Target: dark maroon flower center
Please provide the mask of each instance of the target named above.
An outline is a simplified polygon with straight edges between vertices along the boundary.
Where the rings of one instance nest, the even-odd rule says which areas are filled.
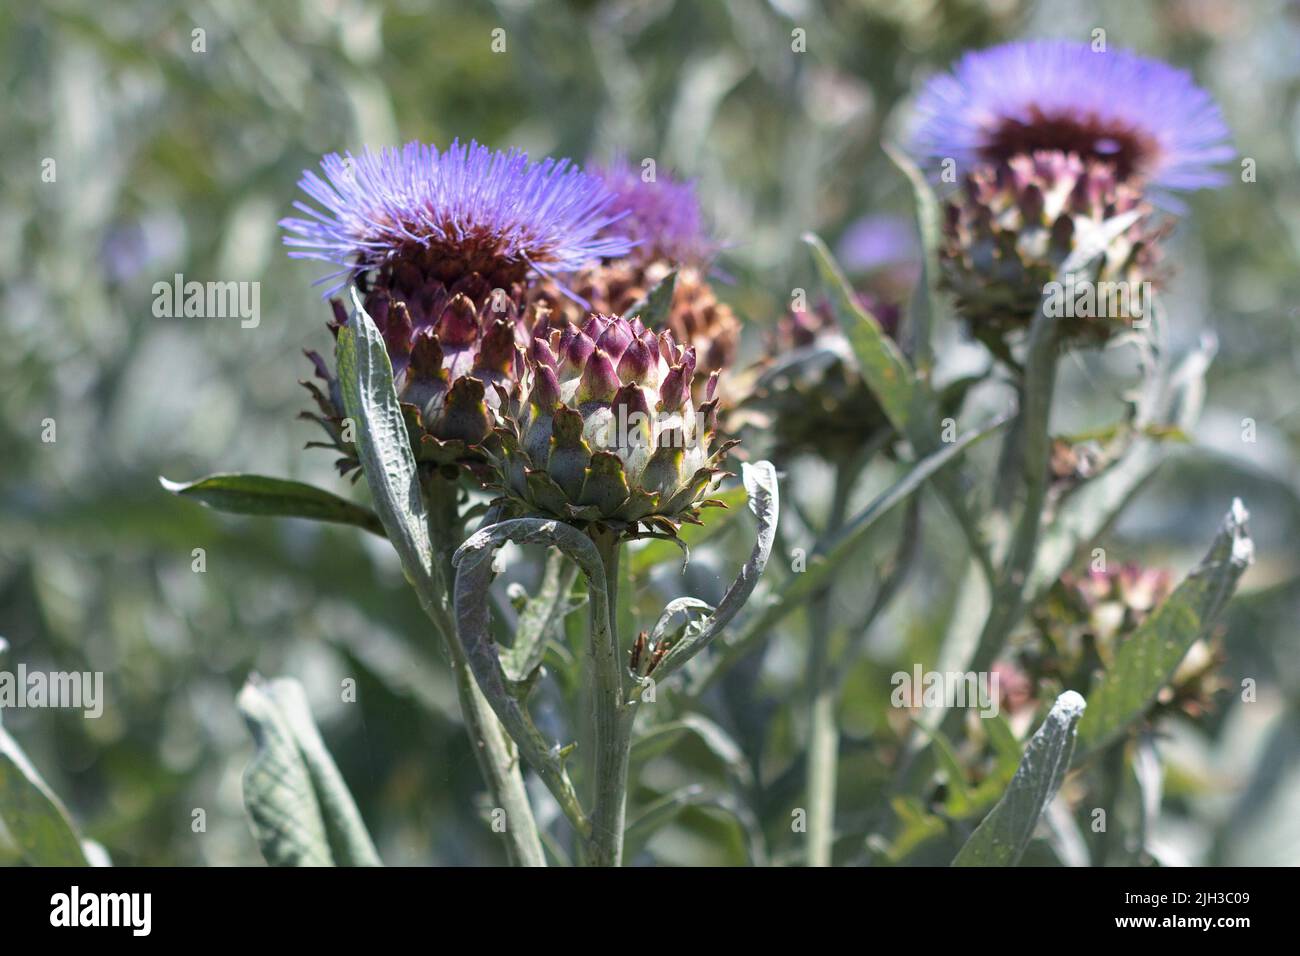
[[[1045,150],[1077,154],[1082,159],[1108,164],[1115,170],[1116,178],[1122,182],[1135,175],[1140,176],[1152,167],[1159,151],[1157,142],[1139,131],[1093,116],[1049,116],[1031,108],[1029,120],[1004,119],[992,131],[980,153],[985,159],[1003,162],[1016,155]]]

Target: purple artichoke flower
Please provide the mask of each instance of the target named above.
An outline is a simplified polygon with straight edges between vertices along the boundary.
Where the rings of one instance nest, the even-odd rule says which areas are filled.
[[[321,162],[324,177],[307,171],[299,185],[324,211],[299,202],[294,205],[309,217],[282,220],[291,256],[321,259],[340,267],[322,281],[335,281],[334,292],[351,280],[357,284],[368,312],[383,333],[418,459],[444,465],[480,463],[482,443],[491,432],[494,385],[509,384],[523,368],[519,354],[541,316],[528,303],[528,288],[542,279],[559,281],[588,262],[629,253],[633,243],[606,231],[620,214],[613,210],[614,194],[597,179],[560,159],[533,163],[520,151],[498,152],[478,144],[455,142],[445,151],[419,143],[344,158],[332,153]],[[344,456],[338,464],[345,473],[356,466],[356,457],[342,430],[342,404],[337,383],[324,360],[309,352],[325,388],[308,385],[320,409],[318,419]],[[346,313],[336,301],[334,330],[347,321]]]
[[[1171,209],[1178,205],[1173,193],[1219,184],[1224,176],[1214,167],[1234,155],[1218,106],[1182,70],[1123,51],[1095,51],[1085,43],[1028,40],[966,55],[950,73],[933,78],[918,97],[913,152],[937,174],[952,161],[964,184],[948,201],[941,257],[942,279],[977,336],[1002,358],[1010,357],[1010,338],[1031,323],[1050,284],[1085,237],[1097,237],[1114,218],[1128,214],[1127,225],[1117,224],[1088,283],[1122,291],[1120,307],[1109,297],[1103,307],[1068,312],[1060,331],[1064,342],[1099,344],[1141,317],[1149,290],[1160,283],[1158,245],[1170,223],[1157,219],[1151,203]]]
[[[1228,131],[1218,107],[1185,71],[1121,50],[1094,51],[1088,44],[1061,40],[1041,40],[1009,43],[963,56],[952,72],[931,79],[915,103],[919,121],[913,140],[914,153],[932,165],[952,157],[963,174],[982,164],[1001,164],[1014,156],[1049,150],[1070,153],[1111,166],[1120,182],[1135,178],[1158,190],[1190,190],[1221,184],[1223,176],[1214,166],[1233,158]]]
[[[621,216],[607,230],[607,234],[621,236],[637,244],[636,256],[646,260],[663,259],[679,264],[706,264],[718,251],[717,245],[706,233],[694,182],[680,180],[657,172],[654,179],[646,180],[640,170],[629,165],[625,158],[620,158],[603,167],[593,167],[593,171],[616,197],[612,208]]]
[[[293,257],[319,259],[341,267],[320,282],[341,279],[334,292],[349,280],[397,261],[423,268],[446,284],[475,272],[496,287],[523,281],[531,270],[543,275],[571,273],[592,260],[625,255],[633,244],[608,230],[619,214],[611,210],[615,195],[598,180],[565,160],[532,163],[521,150],[496,151],[472,141],[468,146],[455,140],[445,152],[418,142],[355,156],[330,154],[321,161],[324,178],[308,170],[298,185],[326,211],[296,201],[294,207],[311,218],[287,218],[281,221]]]
[[[726,473],[719,467],[734,441],[713,448],[716,428],[716,373],[710,376],[698,408],[692,397],[696,365],[695,349],[676,345],[671,332],[651,333],[638,320],[592,315],[583,328],[571,325],[532,340],[525,369],[512,395],[503,397],[499,452],[494,454],[499,486],[526,513],[553,516],[575,524],[598,524],[632,535],[640,525],[661,533],[674,534],[682,521],[698,523],[700,508],[721,504],[709,497]]]

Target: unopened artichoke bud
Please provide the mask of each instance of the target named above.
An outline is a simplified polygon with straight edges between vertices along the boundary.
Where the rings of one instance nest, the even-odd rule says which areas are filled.
[[[1044,151],[1011,157],[1005,164],[980,167],[968,176],[964,190],[946,204],[940,261],[943,285],[950,290],[974,334],[998,351],[1011,333],[1026,329],[1044,306],[1056,309],[1063,341],[1076,344],[1101,343],[1120,330],[1150,315],[1151,291],[1157,281],[1157,241],[1168,228],[1155,222],[1152,210],[1133,185],[1117,182],[1112,167],[1065,153]],[[1061,267],[1082,242],[1106,229],[1109,222],[1132,211],[1138,218],[1103,246],[1098,261],[1083,274],[1058,279]]]
[[[763,434],[772,444],[771,456],[779,459],[798,454],[813,454],[831,461],[842,460],[855,454],[890,426],[886,415],[863,380],[851,348],[834,317],[830,304],[823,301],[810,310],[792,311],[781,319],[769,342],[770,356],[750,371],[755,381],[737,414],[727,420],[728,429],[750,428]],[[901,308],[865,292],[856,294],[861,305],[877,318],[886,334],[896,336],[901,317]]]
[[[632,535],[639,527],[674,536],[681,522],[700,523],[700,509],[722,504],[712,496],[726,473],[721,466],[733,442],[716,445],[716,374],[709,377],[700,406],[692,397],[697,362],[694,347],[677,345],[670,331],[655,335],[635,320],[593,314],[582,328],[572,324],[531,341],[522,377],[510,394],[500,388],[502,413],[494,459],[498,482],[506,495],[523,513],[554,517],[577,525],[598,524]]]
[[[527,288],[537,281],[571,274],[588,263],[626,254],[633,245],[625,239],[606,235],[614,195],[600,180],[563,161],[530,162],[520,151],[499,152],[480,145],[454,143],[445,151],[418,143],[354,157],[327,156],[322,163],[323,177],[308,171],[299,185],[324,211],[299,202],[296,206],[311,217],[283,220],[292,256],[322,259],[340,267],[330,278],[355,283],[368,313],[383,336],[416,458],[436,466],[479,466],[483,461],[482,443],[491,433],[498,390],[513,383],[524,366],[517,352],[543,318],[527,301]],[[338,467],[345,473],[358,465],[345,421],[340,391],[326,360],[309,352],[324,387],[306,383],[319,407],[318,419],[343,455]],[[349,320],[345,309],[335,300],[334,332]]]
[[[528,341],[527,323],[522,320],[518,299],[499,288],[492,290],[476,272],[447,287],[433,280],[421,290],[427,295],[408,298],[390,285],[375,285],[364,292],[366,308],[383,337],[392,366],[396,394],[405,411],[415,459],[437,465],[473,464],[479,460],[481,443],[489,436],[493,423],[494,385],[510,383],[523,368],[515,343]],[[358,466],[355,453],[342,429],[344,411],[338,386],[326,362],[316,352],[307,353],[326,389],[305,382],[320,408],[320,415],[304,413],[322,424],[345,456],[338,464],[344,473]],[[346,323],[346,313],[336,299],[333,332]],[[407,301],[417,304],[414,316]]]

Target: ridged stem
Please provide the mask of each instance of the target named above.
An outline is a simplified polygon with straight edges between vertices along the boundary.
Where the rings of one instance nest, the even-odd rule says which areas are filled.
[[[591,663],[593,694],[593,720],[595,743],[594,766],[595,799],[591,820],[591,834],[587,844],[586,861],[590,866],[620,866],[622,862],[626,807],[628,768],[634,710],[626,705],[620,659],[620,643],[617,628],[619,565],[621,543],[618,534],[607,530],[597,530],[590,533],[605,570],[607,602],[606,614],[600,614],[593,602],[590,626],[589,658]]]
[[[810,634],[807,669],[809,698],[809,733],[806,779],[808,841],[807,864],[816,867],[831,866],[833,854],[839,735],[836,716],[836,683],[829,669],[829,656],[832,620],[831,609],[831,589],[829,585],[813,601],[809,608]],[[845,521],[851,487],[861,465],[855,462],[847,462],[838,466],[827,529],[833,535]]]

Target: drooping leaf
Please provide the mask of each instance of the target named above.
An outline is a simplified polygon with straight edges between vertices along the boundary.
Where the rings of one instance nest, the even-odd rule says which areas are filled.
[[[947,315],[946,297],[938,288],[939,264],[938,256],[941,239],[942,215],[939,202],[923,171],[898,147],[885,142],[883,149],[892,162],[908,179],[912,186],[922,249],[922,270],[911,306],[912,326],[916,364],[923,370],[930,365],[932,344],[931,333],[937,319]]]
[[[1006,419],[999,419],[983,429],[971,432],[915,463],[908,473],[849,521],[834,535],[821,543],[809,557],[805,569],[787,582],[778,595],[761,609],[755,609],[728,644],[728,654],[715,659],[707,670],[696,678],[694,690],[698,691],[718,677],[733,662],[743,655],[751,644],[825,587],[847,558],[863,541],[877,521],[921,487],[926,480],[972,445],[991,434],[1006,423]]]
[[[1112,666],[1108,668],[1099,686],[1091,694],[1089,712],[1080,727],[1080,756],[1098,750],[1115,740],[1147,710],[1195,641],[1207,637],[1245,570],[1253,562],[1253,545],[1246,528],[1248,513],[1240,501],[1235,500],[1205,558],[1120,646]]]
[[[748,494],[749,507],[758,524],[755,544],[750,556],[740,573],[709,616],[696,627],[688,628],[686,635],[669,649],[656,669],[656,679],[661,680],[683,666],[716,639],[747,602],[769,560],[779,518],[779,490],[775,467],[769,461],[761,461],[753,464],[745,463],[742,467],[742,479]]]
[[[257,747],[243,778],[244,801],[263,857],[272,866],[379,866],[377,854],[355,804],[312,719],[301,684],[291,679],[278,679],[266,683],[250,680],[239,694],[238,705]]]
[[[175,482],[160,477],[159,481],[166,490],[181,497],[192,499],[217,510],[235,514],[292,517],[352,525],[382,536],[385,532],[377,516],[370,510],[324,490],[297,481],[247,474],[216,474],[188,483]]]
[[[503,668],[499,650],[491,632],[488,594],[493,575],[491,557],[496,548],[511,540],[519,544],[548,544],[560,550],[581,569],[588,583],[588,598],[593,604],[593,620],[610,621],[604,565],[591,539],[573,526],[555,520],[524,518],[491,523],[466,539],[451,559],[456,569],[454,603],[457,627],[471,669],[481,691],[528,765],[539,775],[579,833],[585,837],[590,831],[590,825],[565,768],[562,748],[549,744],[527,711],[509,690],[509,678]]]
[[[1086,707],[1083,697],[1073,691],[1067,691],[1059,697],[1042,725],[1030,740],[1017,770],[1001,799],[975,830],[952,862],[954,866],[1013,866],[1019,861],[1032,837],[1041,815],[1056,793],[1069,767],[1074,748],[1076,729]]]
[[[0,725],[0,820],[24,861],[31,866],[89,866],[82,841],[62,804],[33,766],[15,740]]]

